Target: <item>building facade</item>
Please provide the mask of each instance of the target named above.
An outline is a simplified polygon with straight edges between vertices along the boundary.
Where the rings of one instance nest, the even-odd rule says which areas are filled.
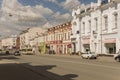
[[[16,49],[16,41],[17,37],[15,36],[10,36],[12,37],[8,37],[1,40],[1,43],[2,49]]]
[[[92,4],[88,7],[84,9],[81,9],[79,6],[78,8],[73,10],[72,14],[73,18],[72,23],[72,33],[71,37],[72,43],[72,51],[76,53],[79,52],[85,52],[87,50],[91,50],[89,51],[94,52],[98,54],[113,54],[117,52],[120,48],[120,1],[118,0],[98,0],[98,3],[94,4],[94,5]]]
[[[30,42],[29,41],[29,35],[28,30],[25,30],[21,32],[20,35],[20,49],[24,49],[27,48]]]
[[[18,36],[16,40],[16,49],[20,49],[20,37]]]
[[[66,54],[70,53],[71,49],[70,45],[71,47],[71,43],[70,36],[72,30],[71,29],[71,22],[68,22],[63,24],[47,29],[49,30],[45,33],[47,33],[46,39],[45,37],[46,41],[46,43],[49,48],[50,46],[50,49],[55,51],[56,54]]]
[[[21,49],[24,48],[22,49],[27,48],[31,48],[37,46],[38,46],[38,42],[39,42],[37,37],[40,35],[41,35],[42,32],[45,32],[45,30],[40,27],[31,27],[33,28],[29,28],[25,30],[20,33],[20,47]]]

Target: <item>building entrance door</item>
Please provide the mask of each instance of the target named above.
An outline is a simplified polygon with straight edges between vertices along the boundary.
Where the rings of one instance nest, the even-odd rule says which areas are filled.
[[[72,53],[76,53],[76,44],[74,43],[72,43],[72,49],[73,47]]]
[[[90,51],[90,46],[91,45],[87,44],[82,45],[84,46],[84,51],[87,52],[85,51]]]
[[[114,43],[110,43],[112,44],[106,44],[106,50],[108,54],[115,54],[116,52],[116,44]]]

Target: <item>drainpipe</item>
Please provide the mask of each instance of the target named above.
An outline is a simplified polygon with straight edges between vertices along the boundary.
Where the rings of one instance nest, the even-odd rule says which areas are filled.
[[[79,19],[80,23],[80,38],[79,36],[80,40],[80,55],[82,51],[82,47],[81,42],[82,44],[81,39],[82,38],[81,31],[81,18]]]
[[[102,10],[100,5],[100,7],[101,11],[100,9],[101,13],[101,55],[102,53]]]

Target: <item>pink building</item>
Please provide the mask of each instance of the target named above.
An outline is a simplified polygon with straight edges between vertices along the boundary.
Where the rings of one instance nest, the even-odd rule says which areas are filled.
[[[70,38],[71,32],[71,22],[66,22],[68,23],[61,24],[59,25],[48,29],[46,39],[46,43],[48,47],[49,45],[50,50],[54,50],[56,54],[67,54],[71,52],[70,48],[71,50],[71,42]]]

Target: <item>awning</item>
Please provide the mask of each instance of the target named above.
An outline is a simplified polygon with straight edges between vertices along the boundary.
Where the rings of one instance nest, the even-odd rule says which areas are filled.
[[[90,39],[83,39],[82,43],[85,44],[90,44]]]
[[[116,43],[116,39],[114,38],[110,39],[107,39],[103,40],[103,43]]]

